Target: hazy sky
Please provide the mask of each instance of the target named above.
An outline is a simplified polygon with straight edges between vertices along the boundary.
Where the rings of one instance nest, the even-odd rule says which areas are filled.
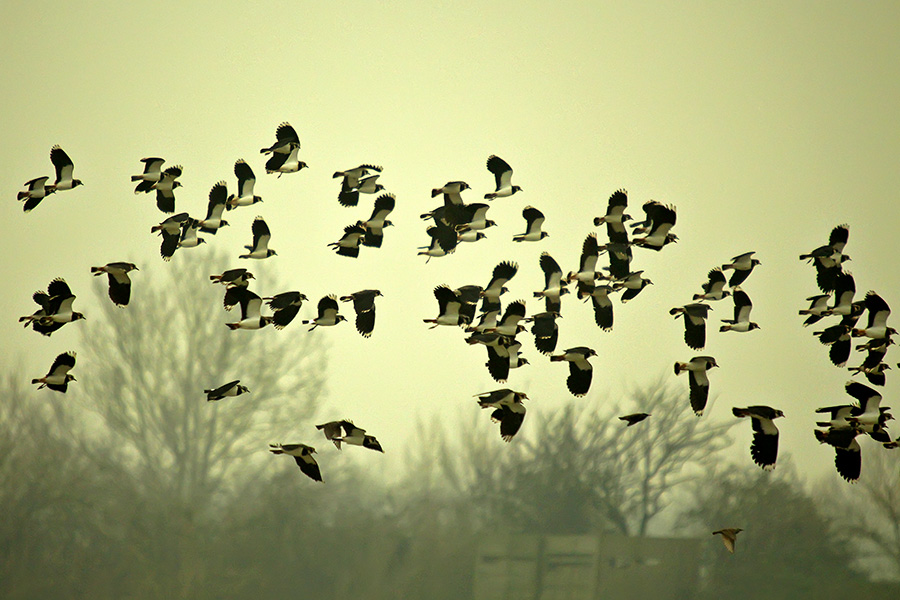
[[[649,198],[678,206],[677,243],[657,253],[636,248],[634,264],[656,283],[617,311],[612,333],[596,328],[590,307],[566,296],[558,349],[585,344],[598,350],[590,399],[620,404],[623,392],[671,372],[672,362],[711,353],[722,366],[711,374],[715,404],[704,419],[729,420],[731,405],[768,404],[783,409],[781,451],[797,458],[802,473],[832,472],[833,451],[818,446],[811,433],[814,407],[845,401],[846,370],[836,369],[796,313],[817,290],[813,270],[797,256],[824,243],[835,224],[850,224],[849,265],[861,294],[875,288],[894,308],[900,306],[898,255],[900,123],[896,117],[900,92],[900,9],[895,2],[684,2],[674,3],[418,2],[90,2],[8,2],[0,30],[0,88],[6,109],[0,113],[4,290],[0,296],[4,360],[24,363],[23,380],[42,375],[58,352],[78,348],[77,323],[45,339],[15,322],[34,309],[30,296],[56,276],[66,277],[88,319],[97,314],[89,266],[127,259],[157,274],[166,268],[149,227],[163,219],[151,196],[135,196],[128,176],[140,172],[142,156],[160,156],[185,168],[176,208],[203,217],[210,187],[223,178],[234,189],[233,162],[244,157],[256,171],[263,204],[234,211],[211,245],[234,257],[233,264],[276,273],[287,289],[299,289],[311,297],[300,318],[310,318],[319,296],[380,288],[375,334],[363,340],[351,325],[308,332],[296,322],[281,332],[270,329],[234,335],[320,336],[330,344],[329,390],[320,416],[351,418],[380,438],[392,461],[419,417],[455,420],[463,411],[478,410],[471,395],[500,387],[485,370],[485,349],[465,345],[463,332],[449,328],[428,329],[421,319],[435,317],[434,285],[486,284],[497,262],[514,259],[521,267],[504,300],[526,299],[529,314],[544,309],[531,293],[544,285],[537,256],[548,250],[566,271],[576,268],[582,242],[614,190],[626,188],[633,216]],[[473,185],[463,199],[474,203],[493,187],[484,160],[497,153],[511,164],[523,193],[493,202],[488,239],[427,263],[415,251],[428,240],[418,215],[437,205],[429,190],[455,179]],[[746,334],[718,334],[719,319],[731,317],[730,299],[714,305],[706,349],[697,353],[682,343],[683,327],[667,310],[690,301],[711,268],[752,249],[763,263],[745,283],[761,330]],[[382,249],[364,248],[357,260],[337,256],[325,245],[339,238],[344,226],[370,215],[371,196],[352,209],[339,206],[333,172],[362,163],[384,165],[381,181],[398,199]],[[508,387],[527,390],[532,400],[523,430],[568,399],[565,365],[548,363],[526,334],[524,349],[532,364],[512,373]],[[14,198],[24,181],[52,173],[48,150],[61,143],[86,186],[52,196],[27,215]],[[284,120],[296,127],[309,169],[279,178],[265,175],[259,148],[273,143],[275,127]],[[249,265],[237,260],[256,214],[266,217],[278,256]],[[513,244],[511,237],[525,230],[520,210],[529,203],[544,211],[549,238],[535,244]],[[749,462],[749,423],[738,431],[734,455]],[[889,405],[898,388],[896,367],[883,393]],[[177,252],[173,261],[188,261],[211,248]],[[298,431],[293,441],[320,442],[314,432]],[[484,434],[503,442],[484,414]],[[141,273],[135,274],[133,295],[141,294]],[[48,401],[65,400],[42,390]]]

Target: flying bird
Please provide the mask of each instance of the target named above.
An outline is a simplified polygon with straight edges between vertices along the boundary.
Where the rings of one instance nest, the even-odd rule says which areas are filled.
[[[696,300],[718,301],[732,294],[730,291],[724,290],[726,283],[726,279],[722,268],[717,267],[708,271],[707,280],[702,286],[703,293],[694,295],[692,300]]]
[[[362,178],[369,175],[373,172],[382,173],[382,167],[369,164],[364,164],[345,171],[338,171],[333,174],[333,178],[342,177],[342,186],[350,189],[358,187]]]
[[[534,335],[535,346],[537,350],[543,354],[548,355],[555,350],[558,339],[559,328],[555,320],[562,316],[553,312],[540,312],[524,320],[532,323],[531,333]]]
[[[851,483],[857,482],[861,473],[861,448],[856,438],[861,432],[861,427],[857,424],[847,428],[830,429],[826,431],[814,430],[815,437],[821,443],[831,445],[835,450],[835,467],[842,478]]]
[[[683,317],[685,328],[684,340],[688,347],[697,350],[701,349],[705,346],[706,332],[706,322],[711,306],[703,303],[691,303],[684,306],[672,308],[669,312],[676,317]]]
[[[589,347],[577,347],[569,348],[559,355],[551,355],[549,359],[553,362],[560,361],[567,361],[569,364],[570,373],[567,379],[567,386],[569,390],[574,396],[579,397],[584,396],[589,390],[592,378],[592,367],[588,360],[591,356],[597,356],[596,352]]]
[[[726,548],[730,553],[734,554],[735,545],[737,534],[744,530],[740,528],[726,528],[712,532],[713,535],[720,535],[723,542]]]
[[[241,310],[241,317],[239,321],[234,323],[225,323],[232,330],[241,329],[252,330],[261,329],[273,322],[273,318],[269,316],[261,316],[262,298],[253,292],[246,288],[233,288],[240,291],[238,293]]]
[[[748,295],[739,287],[734,287],[732,296],[734,304],[734,319],[721,319],[725,325],[720,326],[720,332],[728,331],[745,332],[760,328],[759,325],[749,320],[750,314],[752,307],[752,303]]]
[[[207,401],[217,401],[227,397],[234,397],[251,391],[245,386],[240,384],[240,380],[235,380],[212,389],[205,389],[204,392],[207,396]]]
[[[650,416],[650,414],[641,412],[617,417],[621,420],[626,422],[626,427],[630,427],[644,420]]]
[[[37,389],[46,388],[63,393],[66,393],[69,381],[75,381],[75,377],[68,372],[74,367],[76,354],[75,352],[67,352],[58,355],[54,361],[46,376],[40,378],[32,379],[31,384],[40,384]]]
[[[869,291],[865,297],[865,307],[868,317],[866,328],[854,328],[852,331],[852,337],[866,337],[876,339],[885,338],[897,333],[896,329],[886,326],[887,319],[890,315],[890,308],[883,298],[873,291]]]
[[[627,193],[623,188],[613,193],[610,197],[608,201],[607,211],[603,216],[594,218],[593,222],[595,226],[599,226],[604,223],[617,226],[617,229],[621,227],[621,232],[624,232],[623,224],[633,218],[629,215],[623,213],[627,207]]]
[[[380,172],[360,178],[356,186],[351,187],[344,183],[337,199],[341,205],[346,207],[357,206],[360,193],[371,194],[377,193],[385,189],[383,185],[377,182],[380,176]]]
[[[317,306],[317,315],[314,319],[301,321],[303,325],[312,324],[311,331],[318,326],[333,326],[343,321],[347,321],[345,316],[339,314],[339,309],[336,296],[332,295],[327,295],[320,299]]]
[[[549,236],[547,232],[542,231],[541,228],[545,219],[544,214],[536,208],[532,206],[526,206],[523,210],[522,214],[526,221],[526,231],[522,234],[513,235],[513,241],[519,242],[528,241],[539,241]]]
[[[647,286],[654,283],[648,278],[643,277],[643,270],[630,273],[625,277],[618,281],[614,282],[612,286],[614,290],[624,290],[620,300],[623,304],[633,299]]]
[[[246,250],[249,250],[248,254],[240,255],[239,258],[264,259],[278,254],[273,250],[269,249],[268,246],[271,236],[269,228],[264,220],[261,216],[257,216],[254,221],[251,228],[253,236],[252,245],[245,245]]]
[[[83,314],[73,310],[73,303],[76,298],[63,278],[56,278],[50,282],[46,292],[38,291],[33,294],[32,299],[41,308],[31,315],[20,317],[18,322],[25,322],[24,328],[31,325],[33,329],[44,335],[49,336],[65,324],[85,318]]]
[[[500,306],[499,297],[509,290],[504,286],[518,272],[518,267],[517,263],[509,261],[504,261],[495,266],[492,273],[492,277],[488,284],[482,291],[482,303],[481,310],[485,312],[493,310],[499,310]]]
[[[344,234],[339,240],[328,244],[328,247],[334,248],[338,255],[356,258],[359,256],[359,248],[366,234],[366,228],[359,222],[344,227]]]
[[[497,198],[510,196],[522,190],[520,186],[510,184],[513,172],[509,164],[498,156],[493,155],[488,158],[486,165],[487,169],[494,175],[495,181],[495,191],[484,195],[485,199],[491,200]]]
[[[706,372],[711,368],[719,366],[714,358],[710,356],[697,356],[692,358],[689,362],[675,362],[674,369],[676,376],[685,371],[689,372],[689,387],[690,391],[689,395],[691,406],[694,412],[698,417],[702,415],[707,403],[709,394],[709,380]]]
[[[164,159],[156,157],[147,157],[139,160],[144,163],[143,171],[141,174],[131,176],[131,182],[138,182],[134,192],[135,194],[142,193],[149,193],[153,188],[153,184],[159,181],[162,175],[161,168],[165,161]]]
[[[492,421],[500,423],[500,432],[503,440],[509,442],[520,429],[525,417],[526,410],[521,400],[528,399],[525,393],[515,391],[505,388],[475,395],[481,409],[493,408],[494,410],[491,416]]]
[[[35,208],[44,198],[56,191],[54,187],[46,185],[50,177],[43,176],[31,180],[25,183],[27,190],[18,192],[17,199],[24,202],[23,208],[24,212],[29,212]]]
[[[463,326],[468,325],[466,318],[460,311],[462,306],[462,302],[454,291],[446,285],[439,285],[433,289],[434,295],[438,302],[439,313],[437,317],[433,319],[422,319],[426,323],[432,323],[432,329],[440,325],[451,326]]]
[[[386,218],[394,210],[395,204],[395,195],[388,193],[380,195],[375,201],[372,214],[369,219],[360,223],[365,228],[365,234],[362,241],[362,245],[370,247],[381,247],[383,239],[383,229],[394,224]]]
[[[227,286],[234,286],[247,287],[249,280],[255,278],[253,274],[244,268],[237,268],[228,270],[219,275],[211,275],[210,280],[214,283],[220,283]]]
[[[282,444],[269,444],[270,450],[273,454],[286,454],[293,456],[301,471],[306,475],[315,481],[319,482],[323,481],[318,464],[312,455],[316,452],[315,448],[302,444]]]
[[[833,228],[829,236],[828,244],[818,247],[809,253],[800,255],[800,260],[806,260],[813,263],[817,272],[817,284],[823,292],[830,292],[834,289],[837,276],[842,272],[842,264],[851,258],[843,254],[843,250],[849,238],[849,225],[843,224]]]
[[[802,323],[804,327],[815,323],[832,313],[827,303],[831,300],[830,294],[821,294],[805,298],[810,304],[808,308],[799,310],[799,315],[808,315],[807,319]]]
[[[297,146],[292,148],[290,153],[286,154],[279,152],[274,152],[265,165],[267,174],[278,173],[279,179],[283,173],[293,173],[308,167],[307,163],[299,160],[299,142]]]
[[[374,330],[375,322],[375,298],[383,295],[378,289],[366,289],[341,297],[340,300],[346,302],[352,302],[356,317],[355,325],[358,332],[365,338],[369,338]]]
[[[151,184],[150,189],[156,190],[156,199],[157,207],[161,212],[168,213],[174,213],[175,209],[175,199],[174,190],[182,185],[177,179],[182,173],[182,168],[179,164],[168,168],[163,171],[158,181]]]
[[[366,433],[366,430],[356,426],[350,421],[344,420],[339,422],[340,427],[344,429],[344,436],[334,435],[330,438],[337,448],[341,449],[341,443],[360,446],[369,449],[384,453],[382,446],[374,436]],[[334,425],[331,423],[326,423],[325,428]],[[329,435],[326,431],[326,439]]]
[[[761,264],[759,260],[751,257],[756,253],[751,251],[732,258],[730,263],[722,265],[722,270],[728,270],[730,269],[734,271],[731,276],[728,282],[729,286],[733,288],[742,284],[749,276],[755,266]]]
[[[569,293],[565,283],[562,278],[562,271],[558,264],[547,252],[543,252],[540,256],[539,263],[545,277],[544,289],[541,291],[534,292],[534,297],[539,298],[543,297],[545,299],[546,311],[560,313],[561,307],[561,295]]]
[[[291,153],[295,149],[299,149],[300,145],[299,137],[293,127],[287,122],[283,122],[276,128],[276,142],[267,148],[262,148],[260,151],[261,154],[269,154],[273,153],[286,155]]]
[[[221,218],[226,206],[228,197],[226,181],[220,181],[211,188],[209,195],[209,199],[206,217],[198,222],[201,231],[205,233],[216,234],[218,229],[228,225],[228,222]]]
[[[287,326],[296,316],[304,301],[307,301],[307,296],[297,291],[289,291],[270,297],[263,298],[269,308],[274,311],[271,320],[275,329],[280,330]]]
[[[675,208],[671,206],[666,206],[656,201],[650,200],[643,205],[643,209],[647,217],[649,224],[643,237],[636,237],[632,239],[632,244],[659,252],[663,246],[677,241],[677,237],[669,231],[675,225],[677,216]]]
[[[762,405],[757,405],[744,408],[733,407],[732,411],[734,416],[739,418],[750,417],[753,431],[753,440],[751,444],[751,456],[754,462],[764,470],[769,471],[774,470],[777,457],[779,432],[774,423],[774,419],[784,416],[783,411]]]
[[[70,190],[78,186],[83,185],[82,181],[73,178],[74,163],[63,149],[59,145],[55,145],[51,150],[50,157],[56,173],[56,180],[52,187],[56,191]]]
[[[108,294],[113,303],[121,308],[129,304],[131,288],[131,281],[128,275],[129,271],[139,270],[135,264],[127,262],[114,262],[98,267],[91,267],[91,273],[95,276],[99,276],[105,273],[108,275]]]
[[[256,178],[252,169],[242,158],[235,162],[234,169],[234,173],[238,180],[238,193],[229,195],[226,201],[226,210],[231,210],[239,206],[248,206],[262,201],[261,197],[254,194],[254,190]]]

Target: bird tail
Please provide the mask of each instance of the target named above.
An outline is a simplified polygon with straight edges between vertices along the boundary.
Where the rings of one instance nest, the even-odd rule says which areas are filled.
[[[28,198],[28,192],[20,191],[17,195],[17,199],[21,201],[22,200],[24,200]]]
[[[593,222],[594,226],[598,226],[602,224],[605,220],[603,217],[594,217]]]
[[[93,276],[97,276],[101,275],[104,271],[102,267],[91,267],[91,273],[95,275]]]
[[[32,384],[35,384],[42,383],[41,379],[36,379],[38,378],[30,380]]]
[[[739,418],[743,417],[750,416],[748,411],[745,409],[738,408],[733,406],[732,411],[734,416]]]
[[[144,178],[140,175],[134,175],[130,177],[132,182],[143,180],[141,179]]]
[[[816,439],[821,443],[825,443],[826,439],[826,432],[816,429],[814,432]]]
[[[683,371],[687,369],[687,367],[686,363],[676,362],[674,364],[674,371],[676,375],[678,375]]]
[[[440,188],[434,188],[433,190],[432,188],[431,197],[433,198],[437,196],[442,193],[442,189]]]
[[[522,242],[525,240],[525,236],[523,235],[514,235],[513,240],[514,241],[518,242]]]
[[[551,362],[555,362],[564,361],[565,359],[564,355],[552,355],[551,354],[550,359]]]
[[[483,197],[487,200],[492,200],[496,198],[498,194],[494,193],[488,193]]]
[[[230,328],[228,329],[234,330],[238,329],[240,326],[240,324],[238,323],[226,323],[226,325]]]
[[[274,454],[283,454],[283,451],[280,445],[281,444],[269,444],[269,450]]]

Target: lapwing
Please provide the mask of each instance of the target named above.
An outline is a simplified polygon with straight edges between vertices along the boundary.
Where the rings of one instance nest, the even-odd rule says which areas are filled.
[[[521,234],[514,235],[512,239],[516,242],[531,241],[539,241],[549,236],[549,234],[541,230],[545,217],[541,211],[532,206],[527,206],[522,210],[522,215],[526,221],[526,231]]]
[[[209,200],[205,219],[199,221],[200,231],[206,233],[215,235],[218,229],[228,225],[228,222],[221,218],[225,209],[228,196],[227,189],[227,185],[225,181],[218,181],[211,189],[209,193]]]
[[[493,408],[491,416],[492,421],[500,424],[500,432],[502,439],[509,443],[519,430],[525,418],[526,410],[522,400],[528,399],[527,394],[505,388],[476,395],[478,404],[482,409]]]
[[[725,528],[712,532],[713,535],[720,535],[725,547],[730,553],[734,554],[737,534],[744,530],[740,528]]]
[[[127,262],[114,262],[98,267],[92,267],[91,271],[94,276],[99,276],[105,273],[108,275],[108,294],[113,303],[117,306],[122,307],[126,306],[130,302],[131,282],[128,272],[135,270],[139,270],[135,264]]]
[[[548,355],[555,351],[558,340],[559,329],[555,319],[562,317],[558,313],[547,311],[535,314],[524,320],[532,323],[531,332],[533,334],[536,349],[543,354]]]
[[[56,278],[48,284],[47,292],[38,291],[31,296],[40,309],[31,315],[20,317],[18,322],[25,322],[24,328],[31,325],[33,329],[44,335],[49,336],[65,324],[85,318],[83,314],[72,309],[75,296],[63,278]]]
[[[463,326],[468,325],[465,316],[460,313],[462,304],[456,293],[448,286],[444,284],[434,288],[433,293],[438,302],[438,316],[433,319],[422,319],[426,323],[432,323],[432,329],[440,325],[447,326]]]
[[[643,270],[630,273],[619,281],[615,281],[612,286],[614,290],[624,290],[620,300],[623,304],[635,298],[647,285],[653,285],[653,282],[648,278],[643,277]]]
[[[311,331],[319,326],[333,326],[347,319],[344,316],[339,314],[339,309],[337,299],[335,295],[328,295],[321,298],[317,305],[317,316],[310,320],[301,321],[303,325],[312,324],[309,331]]]
[[[635,413],[618,417],[618,419],[626,422],[626,427],[630,427],[646,419],[651,416],[649,413]]]
[[[837,276],[842,272],[842,264],[851,258],[843,254],[843,250],[849,238],[849,225],[844,224],[834,227],[829,236],[828,244],[818,247],[809,253],[800,255],[799,259],[813,262],[817,272],[817,284],[823,292],[830,292],[834,289]]]
[[[148,157],[140,159],[144,165],[142,174],[131,176],[131,182],[138,182],[134,192],[135,194],[144,193],[149,193],[153,188],[153,184],[159,181],[162,175],[161,170],[165,160],[157,157]]]
[[[242,158],[235,162],[234,169],[234,173],[238,180],[238,186],[236,194],[229,195],[226,201],[226,209],[229,210],[241,206],[249,206],[262,201],[261,197],[254,194],[254,190],[256,179],[252,169]]]
[[[734,318],[721,320],[725,325],[720,326],[720,332],[730,331],[745,332],[760,328],[758,324],[750,321],[750,313],[752,309],[752,303],[748,295],[739,286],[733,288]]]
[[[287,326],[296,316],[304,301],[308,300],[307,296],[298,291],[288,291],[269,297],[263,298],[267,305],[273,312],[271,319],[273,325],[275,329],[280,330]]]
[[[359,248],[366,234],[366,228],[359,222],[344,227],[344,232],[341,238],[337,241],[328,244],[328,247],[333,248],[338,255],[356,258],[359,256]]]
[[[539,263],[545,277],[544,288],[540,291],[534,292],[534,297],[545,299],[546,311],[561,313],[561,296],[569,292],[562,278],[562,271],[558,264],[547,252],[543,252],[540,256]]]
[[[624,227],[621,227],[624,223],[632,219],[632,217],[624,212],[627,207],[627,193],[623,188],[613,193],[610,197],[608,201],[607,211],[603,216],[594,218],[593,223],[596,227],[604,223],[620,226],[624,232]]]
[[[805,298],[810,304],[808,308],[799,310],[799,315],[808,315],[807,319],[804,320],[803,325],[805,327],[815,323],[822,319],[822,318],[831,314],[831,310],[828,305],[831,298],[830,294],[820,294]]]
[[[675,208],[652,200],[643,204],[643,209],[650,224],[644,236],[633,238],[631,244],[658,251],[664,246],[677,241],[677,236],[670,232],[671,228],[675,225],[677,216]]]
[[[674,366],[674,371],[677,376],[682,372],[687,371],[689,374],[689,397],[691,406],[694,412],[698,417],[702,415],[708,400],[710,383],[706,372],[711,368],[719,366],[714,358],[710,356],[695,356],[688,362],[676,362]]]
[[[761,263],[758,259],[752,258],[756,252],[752,251],[733,257],[729,263],[722,265],[722,270],[734,270],[729,280],[728,285],[732,288],[739,286],[747,279],[755,267]]]
[[[32,379],[31,384],[40,384],[37,389],[46,388],[63,393],[66,393],[69,381],[76,381],[75,377],[68,372],[75,366],[76,352],[67,352],[58,355],[54,361],[46,376],[40,378]]]
[[[52,188],[57,191],[71,190],[78,186],[83,185],[82,181],[73,178],[73,174],[74,166],[73,162],[67,154],[59,145],[55,145],[51,150],[50,157],[56,173],[56,180]]]
[[[304,168],[308,167],[307,163],[299,160],[299,145],[291,149],[290,153],[286,154],[275,151],[266,163],[265,167],[267,174],[278,173],[279,179],[282,174],[298,172]]]
[[[722,299],[731,295],[730,291],[724,289],[726,284],[726,278],[722,269],[718,267],[710,270],[707,276],[707,281],[702,286],[703,293],[693,295],[693,300],[717,301]]]
[[[869,291],[866,295],[864,301],[867,314],[867,324],[865,328],[854,328],[852,331],[852,337],[866,337],[876,339],[885,338],[897,333],[895,329],[887,326],[886,322],[890,314],[890,308],[883,298],[873,291]]]
[[[754,462],[764,470],[769,471],[774,470],[776,462],[778,449],[779,430],[774,423],[774,419],[785,416],[782,411],[763,405],[757,405],[744,408],[733,407],[732,411],[734,416],[739,418],[750,417],[753,431],[753,440],[751,444],[751,456]]]
[[[263,328],[272,323],[272,317],[268,316],[261,316],[262,298],[247,288],[233,288],[240,291],[238,292],[241,311],[241,316],[240,320],[234,323],[225,323],[232,330],[242,329],[247,330],[255,330]]]
[[[481,309],[482,311],[499,310],[500,306],[500,296],[509,290],[504,285],[517,273],[518,269],[517,263],[509,261],[504,261],[495,266],[492,272],[492,277],[488,284],[483,290],[481,295],[483,299]]]
[[[376,198],[372,214],[368,220],[361,222],[365,230],[365,234],[362,241],[363,245],[369,247],[381,247],[383,239],[383,229],[394,224],[386,218],[394,210],[395,204],[395,195],[387,193]]]
[[[164,213],[174,213],[175,209],[175,199],[174,190],[182,185],[177,179],[182,175],[182,168],[179,164],[168,168],[163,171],[159,180],[153,183],[150,188],[156,191],[156,203],[159,210]]]
[[[824,431],[815,428],[814,433],[817,440],[821,443],[831,445],[835,450],[835,467],[840,476],[850,483],[854,483],[859,479],[861,472],[861,448],[856,438],[862,432],[859,424],[854,424],[848,428],[829,429]]]
[[[514,171],[508,163],[496,155],[493,155],[488,158],[486,165],[487,169],[494,175],[495,181],[495,191],[484,195],[485,199],[490,200],[498,198],[510,196],[522,190],[521,186],[512,185],[511,180]]]
[[[306,475],[315,481],[319,482],[323,481],[318,464],[312,455],[316,452],[315,448],[302,444],[282,444],[269,444],[270,450],[273,454],[286,454],[293,456],[301,471]]]
[[[568,361],[570,373],[567,379],[567,386],[569,390],[574,396],[579,397],[584,396],[589,390],[592,378],[592,367],[588,360],[589,358],[597,355],[595,350],[590,348],[581,346],[567,349],[562,354],[549,356],[552,362],[561,361]]]
[[[701,303],[692,303],[679,307],[674,307],[668,312],[676,318],[683,317],[685,328],[684,340],[688,347],[697,350],[704,348],[706,337],[706,320],[711,307],[710,305]]]
[[[278,254],[275,251],[268,248],[271,236],[270,230],[262,216],[257,216],[254,221],[251,228],[253,236],[252,245],[244,245],[249,252],[239,256],[239,258],[256,259],[264,259]]]
[[[384,186],[376,181],[380,178],[380,173],[376,173],[361,178],[355,187],[349,187],[346,183],[342,184],[341,192],[339,193],[338,200],[341,205],[346,207],[357,206],[360,193],[369,194],[374,194],[384,190]]]
[[[261,154],[269,154],[273,153],[286,155],[291,153],[295,149],[299,149],[300,145],[299,138],[294,128],[287,122],[283,122],[276,128],[276,140],[274,144],[267,148],[262,148],[260,151]]]
[[[23,208],[24,212],[29,212],[35,208],[44,198],[56,191],[52,186],[46,185],[50,177],[43,176],[31,180],[25,183],[27,190],[18,192],[17,199],[24,202]]]
[[[245,386],[240,384],[240,380],[234,380],[216,388],[210,389],[205,389],[204,392],[207,396],[207,401],[217,401],[227,397],[234,397],[245,393],[249,393],[251,391]]]
[[[357,331],[365,338],[369,338],[374,330],[375,322],[375,298],[383,295],[378,289],[365,289],[346,296],[342,296],[340,300],[346,302],[352,302],[356,317],[355,323]]]

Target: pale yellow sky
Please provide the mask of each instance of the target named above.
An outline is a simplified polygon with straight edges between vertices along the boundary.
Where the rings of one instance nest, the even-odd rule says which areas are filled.
[[[350,326],[315,332],[331,344],[331,372],[322,417],[351,417],[378,435],[389,454],[404,444],[416,416],[454,421],[461,410],[477,410],[471,395],[499,387],[484,369],[485,352],[462,343],[463,333],[421,323],[435,314],[434,285],[484,285],[500,260],[517,260],[521,268],[506,299],[526,298],[529,313],[539,310],[531,292],[543,286],[537,256],[547,249],[566,270],[576,267],[582,241],[613,190],[628,189],[632,215],[650,198],[677,205],[679,243],[658,254],[637,249],[634,263],[656,283],[630,304],[616,304],[616,326],[608,335],[594,326],[590,309],[566,298],[559,348],[586,344],[598,350],[592,394],[604,404],[697,353],[682,343],[682,327],[667,311],[690,300],[710,268],[752,249],[763,262],[746,284],[761,331],[721,336],[714,329],[732,310],[728,301],[715,307],[704,352],[720,359],[711,388],[719,397],[708,419],[729,419],[732,405],[769,404],[785,410],[781,450],[801,460],[800,472],[829,472],[833,453],[816,445],[811,432],[814,407],[847,401],[842,388],[850,373],[836,368],[796,314],[816,288],[812,270],[796,256],[824,243],[833,225],[850,223],[849,265],[861,294],[872,288],[900,307],[900,271],[891,262],[898,254],[900,124],[895,113],[900,92],[900,10],[896,3],[782,2],[579,3],[564,7],[542,2],[218,2],[7,3],[0,29],[0,88],[6,109],[0,113],[3,251],[0,333],[7,359],[21,357],[31,374],[79,342],[74,325],[45,340],[19,327],[15,318],[32,311],[31,292],[64,275],[79,296],[80,310],[91,315],[90,266],[120,259],[164,270],[150,226],[162,219],[149,197],[134,197],[129,176],[139,171],[141,157],[158,155],[185,167],[177,208],[201,214],[211,185],[223,178],[234,188],[232,163],[245,157],[257,173],[262,208],[247,209],[212,241],[237,259],[256,213],[269,220],[278,256],[258,265],[312,298],[374,287],[382,289],[375,335],[366,341]],[[493,186],[483,162],[494,153],[511,163],[523,194],[495,201],[489,216],[499,223],[484,241],[427,264],[414,252],[428,241],[418,215],[436,206],[428,191],[449,180],[466,179],[474,188],[463,197],[473,203]],[[339,207],[332,172],[366,162],[384,165],[382,182],[398,199],[383,248],[348,260],[326,248],[348,224],[370,212]],[[530,391],[530,420],[566,401],[565,368],[538,355],[528,334],[524,346],[531,365],[514,373],[507,386]],[[55,143],[66,148],[85,187],[51,197],[28,215],[13,198],[26,180],[52,172],[48,152]],[[285,119],[295,125],[309,170],[281,177],[265,176],[258,151]],[[524,247],[509,240],[525,226],[520,211],[528,203],[544,211],[549,239]],[[748,426],[736,434],[735,456],[747,460]],[[305,328],[294,325],[281,332],[266,330],[249,335],[304,336]],[[894,398],[899,385],[890,372],[884,398]],[[500,437],[485,416],[484,435]]]

